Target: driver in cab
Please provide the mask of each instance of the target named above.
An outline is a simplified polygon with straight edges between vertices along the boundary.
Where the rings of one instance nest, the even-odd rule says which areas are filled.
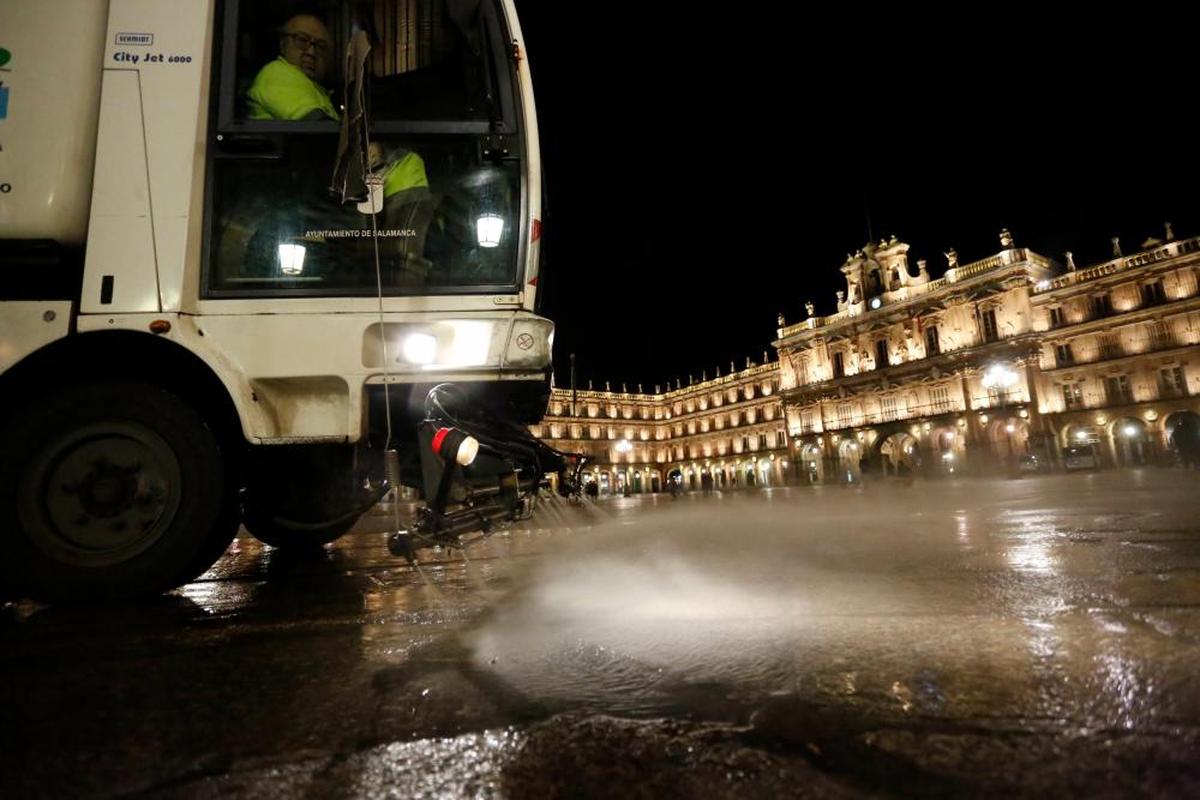
[[[260,69],[247,93],[249,104],[249,118],[255,120],[337,120],[338,116],[324,83],[332,58],[332,36],[321,19],[305,14],[299,14],[289,19],[280,30],[279,45],[280,55]]]

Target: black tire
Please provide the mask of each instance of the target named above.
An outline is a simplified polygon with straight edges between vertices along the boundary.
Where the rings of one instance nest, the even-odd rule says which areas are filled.
[[[209,568],[233,539],[238,524],[236,486],[213,431],[190,405],[165,390],[145,383],[113,381],[71,386],[17,410],[4,426],[0,456],[0,539],[7,550],[0,562],[0,582],[11,592],[47,601],[121,599],[153,595],[185,583]]]
[[[248,514],[243,517],[243,523],[247,529],[256,539],[272,547],[299,550],[315,550],[335,541],[349,531],[357,521],[357,517],[328,527],[312,530],[296,530],[278,522],[265,517]]]
[[[246,487],[242,499],[242,521],[248,531],[260,541],[273,547],[301,550],[318,548],[339,538],[352,528],[364,509],[365,495],[354,469],[354,447],[347,445],[278,445],[254,448],[249,452]]]

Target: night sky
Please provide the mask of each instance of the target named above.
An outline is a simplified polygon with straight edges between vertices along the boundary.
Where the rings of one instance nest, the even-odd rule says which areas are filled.
[[[557,385],[568,385],[568,355],[576,352],[579,383],[653,385],[760,358],[774,336],[778,311],[794,322],[811,299],[820,315],[834,312],[842,260],[868,240],[868,215],[874,240],[893,235],[911,244],[910,263],[924,256],[935,278],[945,269],[944,251],[954,246],[963,264],[996,253],[1004,226],[1024,245],[1061,262],[1068,248],[1081,265],[1109,258],[1114,234],[1127,254],[1170,219],[1179,237],[1199,235],[1195,64],[1183,19],[1101,18],[1061,26],[997,14],[978,22],[950,17],[912,21],[872,16],[865,8],[805,15],[760,3],[728,6],[755,14],[703,11],[703,4],[595,4],[518,0],[537,97],[547,189],[542,312],[556,322]],[[953,35],[932,32],[954,25]]]

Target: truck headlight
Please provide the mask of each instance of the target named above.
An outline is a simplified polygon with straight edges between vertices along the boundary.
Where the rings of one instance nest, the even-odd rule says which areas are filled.
[[[452,368],[482,367],[488,364],[496,329],[495,322],[470,320],[446,320],[430,323],[389,325],[389,337],[396,364],[420,368],[424,371]],[[371,342],[370,333],[366,341]]]
[[[402,342],[402,351],[404,359],[411,363],[424,365],[432,363],[436,359],[437,347],[437,339],[432,335],[425,333],[415,332],[407,335]]]

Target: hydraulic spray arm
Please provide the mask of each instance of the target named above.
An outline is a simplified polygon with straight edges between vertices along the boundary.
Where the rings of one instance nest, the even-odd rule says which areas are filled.
[[[426,417],[417,430],[425,505],[419,508],[411,529],[395,533],[388,543],[393,554],[413,560],[416,548],[435,545],[457,546],[462,536],[477,531],[488,535],[499,525],[530,516],[534,510],[539,492],[552,473],[558,476],[558,493],[567,498],[580,496],[583,457],[556,451],[533,436],[525,427],[509,421],[469,398],[452,383],[435,386],[426,398]]]

